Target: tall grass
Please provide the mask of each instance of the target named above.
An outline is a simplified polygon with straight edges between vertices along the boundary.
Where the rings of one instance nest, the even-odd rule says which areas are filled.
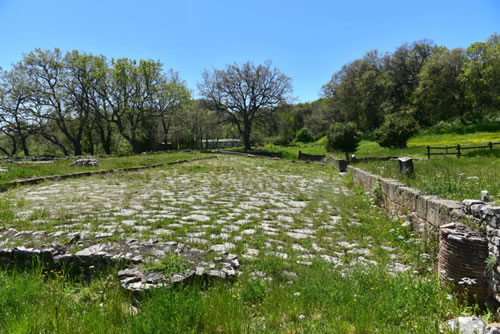
[[[0,272],[0,331],[7,333],[203,333],[289,332],[352,333],[438,332],[441,322],[455,314],[467,311],[458,304],[457,298],[449,298],[448,290],[440,288],[435,276],[412,277],[406,274],[393,277],[381,268],[366,269],[360,268],[353,270],[349,276],[342,275],[329,264],[322,261],[316,261],[311,268],[296,269],[298,277],[292,280],[282,275],[270,281],[244,277],[235,282],[215,282],[206,286],[186,285],[170,289],[151,290],[138,298],[121,290],[117,284],[106,277],[96,279],[89,284],[73,282],[67,277],[44,278],[36,272]]]
[[[484,155],[481,154],[473,156],[433,158],[414,161],[415,177],[411,178],[406,177],[400,173],[398,161],[366,161],[355,165],[376,174],[384,177],[397,179],[409,186],[417,188],[430,195],[437,195],[443,198],[461,201],[465,199],[479,199],[481,190],[487,190],[494,199],[500,202],[500,166],[499,152],[489,153],[487,150]]]

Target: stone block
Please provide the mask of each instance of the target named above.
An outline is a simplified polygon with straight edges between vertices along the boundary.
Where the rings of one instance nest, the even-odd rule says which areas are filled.
[[[427,200],[427,205],[426,220],[431,224],[437,227],[447,223],[451,222],[451,216],[450,214],[452,210],[457,210],[461,209],[461,203],[456,201],[439,199],[440,198],[431,198]]]
[[[385,195],[389,200],[393,202],[398,203],[397,196],[396,192],[398,187],[400,187],[404,186],[403,184],[398,181],[393,179],[382,178],[379,180],[382,188],[382,190]]]
[[[423,195],[417,197],[416,206],[416,211],[418,218],[422,219],[423,220],[427,220],[428,201],[431,199],[437,199],[437,197],[435,196]]]
[[[416,211],[416,204],[417,198],[420,194],[421,193],[417,190],[409,187],[403,186],[401,186],[396,189],[395,194],[395,201],[399,203],[401,206],[406,208],[410,211]]]
[[[470,210],[472,205],[476,205],[479,204],[483,205],[487,203],[484,202],[479,200],[471,199],[467,199],[462,201],[462,211],[466,214],[471,214],[471,212]]]

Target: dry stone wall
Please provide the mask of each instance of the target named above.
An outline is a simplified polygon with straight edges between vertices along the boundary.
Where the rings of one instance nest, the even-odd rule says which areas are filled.
[[[353,176],[353,182],[371,192],[378,197],[380,204],[384,206],[389,212],[396,214],[400,214],[404,213],[410,216],[414,227],[417,231],[424,232],[432,232],[437,233],[440,226],[454,222],[461,221],[465,216],[461,209],[462,205],[460,202],[441,199],[436,196],[423,195],[419,190],[410,188],[396,180],[382,177],[365,171],[359,168],[349,166]]]

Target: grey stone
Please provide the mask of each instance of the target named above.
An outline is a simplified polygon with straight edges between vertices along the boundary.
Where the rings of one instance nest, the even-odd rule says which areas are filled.
[[[459,330],[459,333],[464,334],[486,334],[486,323],[478,317],[471,316],[473,317],[460,317],[447,321],[447,325],[450,330],[453,331]]]
[[[480,197],[481,195],[481,200],[485,202],[490,202],[491,200],[491,198],[488,191],[487,190],[483,190],[482,192],[481,190]]]
[[[98,162],[96,159],[82,158],[83,159],[79,159],[71,163],[70,166],[79,166],[90,167],[94,167],[98,166]]]

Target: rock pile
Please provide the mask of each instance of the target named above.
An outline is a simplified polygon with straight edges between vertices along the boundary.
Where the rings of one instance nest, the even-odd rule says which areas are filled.
[[[79,166],[90,167],[94,167],[98,166],[98,161],[95,159],[85,158],[81,158],[83,159],[79,159],[71,163],[70,166]]]
[[[225,257],[218,257],[213,261],[208,262],[202,261],[190,264],[190,268],[185,269],[180,272],[176,272],[169,274],[165,274],[157,270],[145,270],[138,267],[124,269],[118,272],[118,276],[120,280],[120,285],[125,289],[132,291],[140,291],[155,288],[167,287],[196,278],[208,279],[213,278],[227,279],[236,276],[240,265],[236,255],[229,254]]]

